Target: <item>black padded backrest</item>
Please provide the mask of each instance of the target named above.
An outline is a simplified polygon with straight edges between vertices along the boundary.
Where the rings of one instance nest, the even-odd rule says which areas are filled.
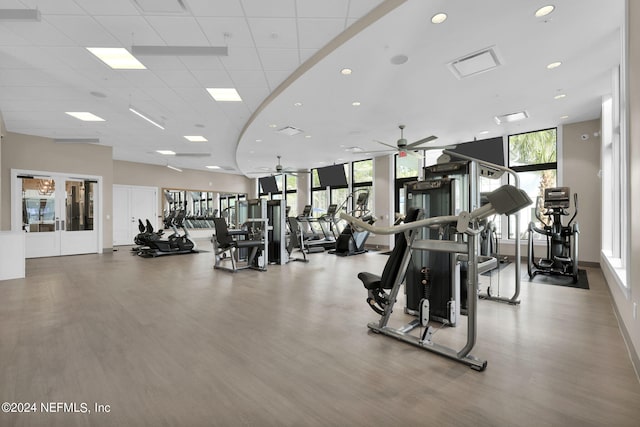
[[[300,234],[301,232],[299,223],[296,217],[288,217],[288,221],[290,226],[292,236],[290,240],[290,248],[300,248]]]
[[[149,220],[150,219],[146,219],[146,224],[145,231],[148,233],[153,233],[154,231],[154,229]]]
[[[231,235],[230,235],[228,231],[228,227],[225,219],[220,217],[213,218],[216,236],[216,240],[217,240],[219,247],[224,248],[229,247],[233,243],[233,239]]]
[[[391,289],[397,276],[401,272],[399,271],[404,253],[407,247],[407,241],[404,233],[398,233],[396,236],[396,240],[394,248],[384,268],[380,282],[381,288],[386,289]],[[409,208],[404,221],[406,223],[415,222],[421,213],[421,209]]]

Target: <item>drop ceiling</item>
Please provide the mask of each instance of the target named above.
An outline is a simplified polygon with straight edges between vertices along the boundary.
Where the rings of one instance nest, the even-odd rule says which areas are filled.
[[[112,146],[115,159],[204,170],[214,164],[236,174],[273,167],[279,154],[285,167],[307,168],[379,155],[366,153],[385,148],[374,140],[394,144],[399,135],[397,125],[406,124],[405,137],[411,142],[432,134],[439,136],[434,146],[550,127],[599,117],[601,97],[610,91],[611,71],[620,61],[624,1],[566,0],[560,2],[497,0],[433,0],[190,0],[153,2],[146,0],[0,0],[0,9],[39,9],[39,22],[0,20],[0,109],[8,131],[65,140],[99,140],[99,144]],[[227,46],[229,55],[194,56],[156,55],[140,57],[147,70],[113,70],[89,53],[86,47],[123,47],[131,51],[132,46]],[[450,71],[454,61],[491,47],[500,64],[460,79]],[[215,102],[205,88],[235,87],[243,102]],[[71,111],[87,111],[106,119],[102,122],[82,122],[64,113]],[[528,119],[499,125],[493,117],[526,110]],[[129,111],[131,105],[165,124],[162,131]],[[547,17],[535,18],[534,11],[549,3],[557,8]],[[156,150],[207,154],[211,156],[161,156]],[[442,11],[449,16],[443,24],[431,24],[431,17]],[[186,135],[203,135],[207,142],[188,143]],[[277,132],[287,126],[303,131],[293,136]],[[550,70],[545,66],[558,60],[563,65]],[[345,67],[354,70],[350,76],[339,73]]]

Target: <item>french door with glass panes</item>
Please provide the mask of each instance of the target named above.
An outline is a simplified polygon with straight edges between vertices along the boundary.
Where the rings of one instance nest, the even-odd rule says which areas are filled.
[[[14,171],[12,175],[13,188],[12,205],[12,230],[25,230],[26,250],[26,257],[31,258],[92,253],[100,252],[98,228],[98,206],[99,177],[77,177],[64,175],[40,173],[27,173]]]

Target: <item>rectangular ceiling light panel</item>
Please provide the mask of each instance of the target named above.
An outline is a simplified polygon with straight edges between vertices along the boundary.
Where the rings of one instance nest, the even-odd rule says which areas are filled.
[[[116,69],[146,69],[146,67],[124,48],[99,48],[87,47],[87,50],[97,57],[111,68]]]
[[[184,136],[185,140],[186,139],[190,142],[206,142],[208,141],[205,137],[197,135],[189,136]]]
[[[214,99],[215,100],[221,102],[238,102],[243,101],[235,88],[207,88],[207,90]]]
[[[494,48],[491,47],[486,49],[466,55],[449,63],[449,67],[453,74],[459,79],[482,73],[494,69],[501,65],[501,63]]]
[[[104,119],[89,112],[66,112],[66,114],[83,121],[105,121]]]
[[[529,117],[527,111],[523,111],[519,112],[511,113],[499,116],[495,116],[494,119],[497,124],[508,123],[514,122],[525,119]]]
[[[225,46],[154,46],[134,45],[131,50],[134,56],[228,56],[228,48]]]

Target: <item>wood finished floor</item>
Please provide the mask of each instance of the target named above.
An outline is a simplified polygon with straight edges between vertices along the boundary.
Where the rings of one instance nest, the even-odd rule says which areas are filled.
[[[268,272],[244,271],[235,274],[212,270],[212,252],[152,259],[137,258],[123,248],[112,254],[27,260],[27,279],[0,281],[0,402],[86,402],[92,410],[94,402],[110,405],[110,414],[29,413],[0,415],[0,426],[405,426],[640,426],[640,385],[630,362],[600,269],[587,268],[590,291],[522,282],[522,305],[513,306],[480,300],[478,343],[471,354],[488,360],[487,370],[480,373],[447,359],[386,337],[369,333],[365,324],[378,318],[365,304],[365,290],[356,278],[358,271],[381,271],[387,258],[375,252],[348,258],[324,254],[310,254],[310,262],[268,267]],[[463,343],[465,324],[458,328],[439,330],[434,339],[440,342]],[[512,295],[512,267],[506,268],[501,279],[502,295]]]

